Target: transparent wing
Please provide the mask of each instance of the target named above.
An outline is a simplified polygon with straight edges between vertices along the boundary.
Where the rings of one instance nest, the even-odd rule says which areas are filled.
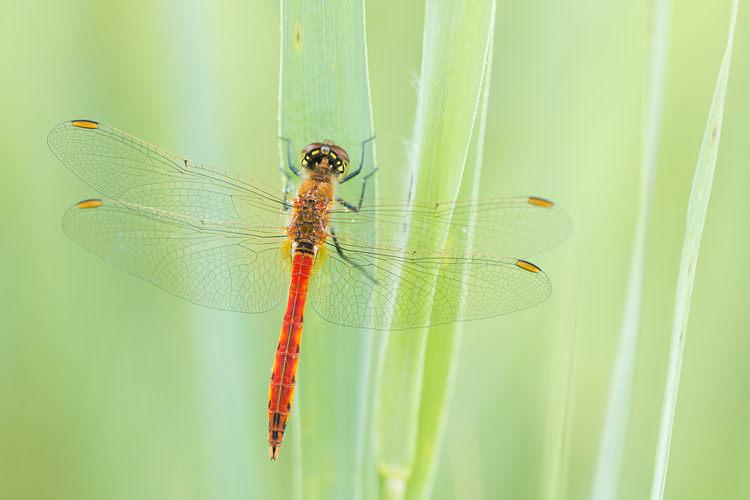
[[[109,262],[142,278],[149,280],[173,294],[196,304],[214,308],[253,313],[264,312],[276,306],[286,295],[289,287],[289,269],[288,246],[285,247],[286,235],[282,230],[244,224],[230,224],[204,219],[193,218],[139,205],[110,201],[88,200],[78,204],[67,211],[63,219],[63,228],[72,239]]]
[[[557,245],[566,239],[572,231],[572,223],[567,213],[560,207],[544,199],[533,197],[511,197],[446,203],[431,203],[415,201],[385,200],[363,200],[363,206],[358,212],[348,209],[342,202],[331,209],[331,225],[335,234],[343,239],[366,241],[375,241],[375,234],[379,246],[404,246],[402,239],[410,221],[411,231],[416,235],[414,250],[423,251],[434,251],[443,250],[420,245],[419,241],[434,241],[435,236],[447,239],[446,251],[451,252],[457,241],[463,241],[473,233],[472,252],[482,254],[524,257],[532,255]],[[360,199],[345,202],[351,206],[358,206]]]
[[[285,229],[293,204],[282,192],[257,181],[181,158],[106,125],[81,120],[60,124],[49,133],[48,144],[55,155],[85,182],[118,202],[91,200],[79,204],[66,214],[63,227],[72,238],[109,261],[192,302],[211,307],[246,312],[261,312],[271,308],[284,298],[289,282],[289,242]],[[448,251],[473,233],[473,251],[486,254],[530,255],[561,242],[571,231],[570,219],[560,208],[545,200],[526,197],[440,204],[368,199],[357,214],[337,203],[331,209],[330,217],[337,239],[329,238],[311,285],[311,304],[323,317],[335,323],[381,329],[402,329],[493,316],[534,305],[549,296],[549,280],[538,268],[521,260],[435,252]],[[398,249],[409,220],[417,246],[410,250]],[[434,295],[434,311],[430,319],[421,318],[416,309]],[[432,240],[436,233],[447,237],[447,248],[435,249],[419,243]],[[343,256],[336,252],[334,241],[343,248]],[[394,322],[386,320],[394,310]],[[378,246],[372,245],[377,232]]]
[[[282,192],[253,179],[181,158],[114,128],[87,119],[61,123],[51,130],[48,136],[48,144],[53,153],[72,171],[85,182],[108,198],[202,219],[274,226],[284,226],[292,204]]]
[[[551,294],[550,279],[537,267],[523,260],[478,255],[409,251],[392,248],[375,247],[362,243],[340,240],[339,245],[346,258],[338,254],[333,243],[329,238],[310,282],[308,300],[315,311],[325,319],[337,324],[381,330],[398,330],[491,317],[530,307],[543,301]],[[426,319],[421,308],[434,296],[432,315]]]

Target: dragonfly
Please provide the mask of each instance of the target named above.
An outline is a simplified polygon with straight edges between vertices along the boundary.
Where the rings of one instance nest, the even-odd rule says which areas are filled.
[[[337,186],[360,176],[364,161],[364,142],[359,167],[350,171],[350,158],[343,148],[328,141],[312,143],[301,151],[299,167],[292,164],[287,141],[288,167],[302,179],[296,197],[257,180],[185,159],[112,127],[88,119],[60,123],[49,132],[48,147],[71,171],[106,198],[87,199],[72,206],[63,216],[63,228],[69,237],[105,260],[197,305],[247,313],[263,313],[288,300],[273,364],[267,405],[269,457],[276,461],[286,430],[296,385],[305,308],[308,303],[324,319],[334,324],[374,330],[403,330],[492,317],[533,306],[549,298],[552,284],[546,274],[533,263],[512,256],[529,256],[561,243],[571,233],[571,220],[562,208],[543,198],[525,196],[439,203],[410,200],[366,199],[341,200],[337,196]],[[450,252],[470,235],[475,254]],[[412,246],[404,248],[404,236],[408,229]],[[369,175],[361,175],[363,195]],[[433,305],[430,315],[423,312],[425,303]],[[434,241],[446,241],[445,247],[434,248]]]

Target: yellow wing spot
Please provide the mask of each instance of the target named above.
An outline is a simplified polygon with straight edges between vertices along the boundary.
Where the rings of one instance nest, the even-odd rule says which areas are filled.
[[[78,120],[70,122],[75,126],[81,128],[94,129],[98,129],[98,123],[93,121],[87,120]]]
[[[540,273],[541,269],[529,262],[522,260],[517,260],[516,265],[518,267],[527,271],[535,273]]]
[[[77,204],[77,208],[85,209],[90,208],[94,208],[102,206],[102,201],[98,199],[88,199],[90,200],[85,200],[80,202]]]
[[[541,198],[531,197],[528,199],[528,203],[537,206],[544,207],[548,207],[548,208],[553,206],[553,203],[547,200]]]

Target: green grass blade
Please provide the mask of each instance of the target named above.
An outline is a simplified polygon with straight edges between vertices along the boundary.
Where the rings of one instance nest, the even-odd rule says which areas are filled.
[[[426,5],[423,57],[415,134],[415,153],[412,166],[415,172],[414,199],[430,201],[456,200],[471,139],[487,58],[495,2],[485,0],[480,2],[431,0]],[[425,373],[428,346],[428,330],[394,332],[389,335],[381,358],[376,395],[376,437],[379,469],[384,481],[384,498],[404,498],[418,458],[431,461],[430,453],[417,453],[417,446],[421,420],[420,405],[424,401],[423,384],[425,376],[434,377],[435,369]],[[456,337],[441,337],[446,343],[430,353],[430,359],[448,370],[442,376],[440,395],[431,394],[426,397],[434,398],[435,420],[444,409],[444,396],[449,392]],[[429,465],[420,464],[421,476],[416,491],[423,490],[427,482]],[[446,238],[437,232],[429,243],[433,248],[443,248]],[[431,300],[426,298],[418,314],[431,315]],[[431,432],[436,437],[440,427],[439,422]],[[406,244],[409,249],[411,236],[407,236]]]
[[[291,141],[292,161],[296,163],[301,149],[309,143],[330,139],[345,148],[352,156],[352,166],[356,168],[363,141],[373,136],[364,25],[364,6],[362,0],[332,0],[322,1],[282,0],[281,5],[281,57],[279,135]],[[362,465],[368,442],[365,430],[369,378],[372,335],[367,332],[349,330],[326,323],[313,314],[308,314],[305,323],[297,389],[288,442],[281,449],[282,458],[293,447],[295,458],[296,495],[307,499],[356,498],[359,493]],[[353,181],[341,186],[340,195],[345,198],[359,197],[360,184]],[[374,164],[374,147],[371,141],[366,150],[367,169]],[[287,168],[286,144],[280,143],[281,166]],[[368,196],[374,196],[374,183],[368,183]]]
[[[662,109],[669,31],[669,0],[654,0],[651,4],[650,60],[647,73],[648,91],[645,109],[645,124],[641,165],[640,198],[633,242],[626,294],[617,352],[610,383],[609,396],[591,494],[591,500],[602,500],[616,498],[625,449],[631,411],[643,295],[643,286],[648,235],[651,223],[658,148]]]
[[[407,491],[407,497],[414,500],[431,498],[435,476],[439,463],[457,370],[464,323],[430,328],[427,341],[419,417],[419,429],[414,470]],[[489,29],[487,60],[476,129],[476,133],[473,134],[457,199],[479,199],[479,191],[489,97],[495,21],[495,12],[493,8]],[[471,243],[473,239],[473,228],[471,228],[464,241],[456,242],[454,252],[472,252]]]
[[[699,157],[687,210],[687,224],[678,276],[672,334],[666,384],[660,424],[651,494],[651,500],[659,500],[663,498],[669,454],[686,334],[692,290],[700,244],[708,206],[717,157],[733,44],[738,5],[738,0],[733,0],[727,45],[720,69]]]

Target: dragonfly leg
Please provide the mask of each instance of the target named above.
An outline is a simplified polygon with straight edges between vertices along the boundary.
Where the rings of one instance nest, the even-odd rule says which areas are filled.
[[[280,137],[278,138],[286,142],[287,156],[287,162],[289,167],[294,174],[299,177],[301,175],[299,170],[292,164],[291,157],[290,146],[291,148],[291,141],[286,138]],[[289,173],[284,167],[280,166],[280,170],[286,179],[284,191],[287,195],[292,191],[293,187],[293,181],[292,177]]]
[[[368,139],[362,142],[361,151],[360,162],[358,168],[354,171],[350,173],[339,182],[343,183],[358,175],[361,171],[363,167],[366,148],[365,149],[366,144],[374,140],[376,136],[373,136]]]
[[[378,284],[377,280],[375,279],[373,275],[368,272],[360,265],[353,262],[350,258],[345,255],[339,243],[334,231],[331,226],[331,237],[334,243],[335,248],[340,257],[342,258],[354,268],[358,270],[364,274],[367,278],[373,281],[373,283]]]
[[[300,177],[301,173],[299,169],[296,168],[292,162],[291,157],[291,150],[290,152],[291,144],[291,140],[283,137],[278,138],[286,142],[287,158],[287,162],[290,169],[296,176]],[[291,181],[291,177],[282,167],[282,170],[287,178]]]
[[[337,199],[337,202],[341,204],[345,207],[357,213],[361,208],[364,199],[366,187],[367,180],[375,174],[378,170],[377,166],[374,170],[362,178],[362,187],[361,194],[359,198],[359,202],[356,206],[349,203],[341,199]]]
[[[289,196],[289,193],[293,191],[293,184],[291,176],[287,175],[285,175],[286,179],[286,181],[284,189],[284,193]],[[288,210],[292,208],[285,204],[284,210]],[[283,171],[283,168],[282,170],[285,174],[287,173]]]

